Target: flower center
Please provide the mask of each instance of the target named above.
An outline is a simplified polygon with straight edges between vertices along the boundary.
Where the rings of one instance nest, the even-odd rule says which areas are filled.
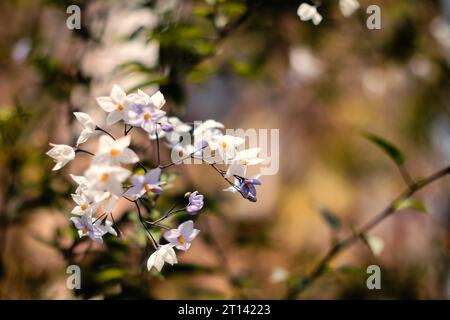
[[[88,228],[86,227],[85,226],[82,230],[82,234],[85,235],[88,233]]]
[[[225,142],[223,142],[219,145],[221,145],[221,147],[225,149],[227,147],[227,143]]]
[[[244,184],[248,187],[249,187],[253,184],[251,182],[247,182]]]
[[[81,209],[83,210],[86,210],[88,206],[86,202],[85,202],[81,205]]]
[[[103,175],[102,173],[101,180],[102,182],[106,182],[108,179],[109,175],[105,173]]]
[[[151,119],[152,115],[151,117],[151,114],[147,113],[144,114],[144,119],[147,120]]]
[[[144,188],[146,192],[148,192],[152,190],[152,188],[150,184],[144,184]]]
[[[117,110],[122,111],[124,108],[123,104],[118,104],[117,106]]]
[[[120,151],[116,149],[111,149],[110,154],[112,155],[110,156],[115,156],[119,154]]]
[[[184,237],[185,236],[180,235],[177,239],[179,244],[183,245],[186,241]]]
[[[244,159],[241,159],[240,162],[241,165],[247,165],[248,164],[248,160]]]
[[[184,156],[184,153],[181,149],[178,153],[178,154],[180,158]]]

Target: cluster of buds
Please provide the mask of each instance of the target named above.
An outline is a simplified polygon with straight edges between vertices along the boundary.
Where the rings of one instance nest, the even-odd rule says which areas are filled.
[[[241,149],[246,141],[242,138],[222,133],[224,125],[214,120],[208,120],[195,128],[175,117],[168,117],[162,109],[165,104],[165,98],[159,91],[151,96],[140,90],[135,93],[127,94],[118,86],[114,85],[109,96],[96,98],[98,105],[107,113],[106,126],[123,124],[124,128],[122,137],[115,137],[107,130],[96,124],[88,114],[81,112],[73,113],[83,128],[74,146],[55,144],[50,144],[53,148],[46,153],[57,162],[52,170],[59,170],[81,153],[91,156],[92,160],[82,175],[70,175],[78,185],[72,197],[76,205],[73,209],[71,219],[78,231],[79,237],[88,237],[99,243],[103,243],[103,236],[107,234],[118,236],[121,232],[114,219],[113,213],[118,201],[123,198],[135,205],[141,222],[155,250],[148,260],[147,266],[149,270],[153,267],[159,271],[166,262],[173,265],[177,260],[174,248],[185,251],[189,249],[192,241],[199,233],[191,219],[180,224],[175,230],[162,224],[163,221],[177,213],[185,211],[192,216],[197,215],[204,206],[204,196],[197,191],[186,193],[186,204],[181,207],[177,204],[155,221],[146,220],[142,214],[141,204],[148,199],[155,204],[158,197],[167,187],[167,181],[161,180],[161,173],[166,168],[184,163],[188,159],[194,159],[214,169],[230,186],[224,190],[239,193],[244,198],[253,202],[257,200],[255,186],[262,184],[257,177],[246,177],[247,167],[264,161],[258,157],[259,148]],[[133,128],[143,130],[150,140],[156,141],[157,157],[157,167],[149,168],[143,165],[138,155],[131,147],[131,132]],[[160,146],[162,138],[171,152],[172,163],[164,164],[160,163]],[[98,150],[94,153],[79,146],[98,134]],[[166,244],[157,242],[151,232],[152,228],[168,229],[163,234]],[[186,135],[191,138],[185,140]]]

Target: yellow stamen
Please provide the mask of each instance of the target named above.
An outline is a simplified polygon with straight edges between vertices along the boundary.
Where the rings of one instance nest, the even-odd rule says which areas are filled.
[[[83,210],[86,210],[88,206],[86,202],[85,202],[81,205],[81,209]]]
[[[152,190],[151,186],[149,184],[145,184],[144,187],[145,191],[148,192]]]
[[[184,237],[181,235],[177,238],[177,239],[179,243],[179,244],[183,245],[186,241]]]
[[[245,159],[241,159],[240,162],[241,165],[247,165],[248,163],[249,162]]]
[[[144,113],[144,118],[145,120],[149,120],[151,118],[151,114],[147,113],[145,115]]]
[[[222,142],[221,145],[221,147],[225,149],[227,147],[227,143],[226,142]]]
[[[184,153],[181,149],[178,153],[178,154],[180,158],[184,156]]]
[[[120,152],[120,151],[116,149],[112,149],[110,152],[111,156],[115,156],[119,154]]]
[[[102,182],[106,182],[109,176],[108,174],[104,173],[103,175],[102,173],[101,180]]]
[[[82,230],[82,234],[85,235],[88,233],[88,228],[86,227],[85,226]]]
[[[124,108],[123,104],[118,104],[117,106],[117,110],[122,111]]]

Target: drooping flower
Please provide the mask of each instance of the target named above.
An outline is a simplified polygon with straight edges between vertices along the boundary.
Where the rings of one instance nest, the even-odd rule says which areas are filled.
[[[359,2],[356,0],[339,0],[339,5],[341,13],[346,17],[348,17],[352,15],[360,6]]]
[[[95,132],[97,126],[95,123],[88,114],[81,112],[75,112],[73,113],[78,121],[82,124],[83,128],[77,141],[76,146],[78,146],[83,143],[87,141]]]
[[[105,163],[109,163],[112,165],[118,165],[122,163],[127,164],[132,163],[136,163],[139,159],[135,152],[128,147],[131,141],[131,137],[127,136],[116,140],[106,135],[102,135],[99,140],[99,149],[94,159],[94,163],[99,164]]]
[[[195,215],[203,208],[204,204],[204,196],[198,193],[198,191],[193,191],[189,196],[189,202],[187,207],[186,210],[190,215]]]
[[[192,219],[179,225],[177,229],[172,229],[164,233],[164,238],[172,245],[176,248],[180,250],[186,251],[190,248],[192,240],[197,236],[200,230],[194,229],[194,225]]]
[[[251,179],[243,179],[239,188],[240,188],[240,192],[244,198],[248,199],[252,202],[256,202],[257,201],[255,184],[256,185],[261,185],[261,181],[258,179],[253,178]]]
[[[150,271],[153,267],[159,272],[160,272],[165,262],[171,265],[177,264],[175,263],[179,262],[177,260],[176,254],[173,248],[173,245],[169,244],[167,244],[159,247],[149,258],[147,262],[147,269]]]
[[[318,7],[305,3],[303,3],[298,7],[297,14],[300,18],[302,21],[306,21],[310,20],[312,21],[314,25],[318,25],[322,20],[322,16],[318,13],[317,8]]]
[[[130,196],[135,198],[139,198],[148,192],[152,192],[159,195],[164,190],[160,187],[165,183],[159,180],[161,172],[161,168],[156,168],[151,170],[144,175],[132,175],[131,180],[133,186],[127,190],[124,194],[124,196]]]
[[[73,147],[67,145],[61,144],[54,144],[50,143],[50,144],[53,148],[46,153],[49,156],[54,159],[56,163],[52,170],[55,171],[60,169],[75,158],[75,151]]]
[[[109,113],[107,117],[106,122],[108,126],[113,124],[121,120],[126,121],[127,123],[130,109],[130,101],[127,97],[126,93],[117,85],[115,84],[111,91],[110,96],[106,96],[98,97],[96,100],[100,107],[105,111]]]
[[[109,192],[115,195],[120,196],[123,192],[122,183],[130,176],[131,172],[119,166],[101,165],[91,165],[86,171],[84,175],[88,181],[88,193],[90,196],[94,196],[98,194],[98,193]]]
[[[261,150],[261,148],[251,148],[237,152],[235,157],[229,162],[229,166],[225,175],[228,178],[232,177],[236,175],[241,177],[245,176],[248,166],[259,164],[265,161],[263,158],[258,158],[258,154]]]

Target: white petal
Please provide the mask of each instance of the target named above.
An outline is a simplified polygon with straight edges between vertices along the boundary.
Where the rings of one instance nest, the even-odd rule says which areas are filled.
[[[157,108],[159,109],[162,108],[166,101],[163,95],[160,91],[158,91],[150,97],[150,100],[153,105]]]
[[[139,159],[136,153],[132,150],[128,148],[127,148],[123,150],[119,156],[119,159],[121,163],[125,163],[126,164],[131,163],[135,163],[139,161]]]
[[[119,103],[123,103],[126,97],[126,93],[117,85],[115,84],[112,89],[110,95],[113,101],[118,104]]]
[[[117,109],[116,105],[112,100],[110,97],[103,96],[105,97],[100,97],[96,98],[96,100],[98,104],[103,110],[107,112],[111,112]]]
[[[124,113],[118,110],[114,110],[108,114],[106,121],[108,126],[113,124],[123,119],[123,117]]]

